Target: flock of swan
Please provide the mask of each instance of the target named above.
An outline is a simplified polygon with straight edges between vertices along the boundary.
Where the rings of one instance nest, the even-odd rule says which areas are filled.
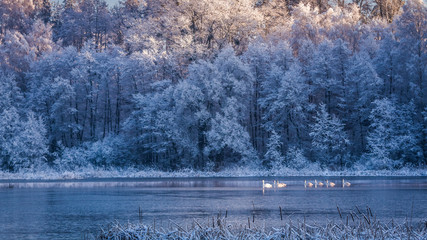
[[[337,185],[333,182],[329,182],[328,180],[323,181],[325,182],[314,180],[314,185],[313,183],[306,180],[304,182],[304,188],[311,188],[314,186],[315,188],[320,187],[326,186],[327,187],[334,187]],[[279,188],[283,188],[287,186],[287,184],[286,183],[282,183],[278,181],[274,180],[273,183],[269,183],[264,181],[266,180],[262,180],[262,185],[263,189],[266,188],[275,188],[275,187]],[[351,185],[351,183],[342,179],[342,187],[350,187]]]

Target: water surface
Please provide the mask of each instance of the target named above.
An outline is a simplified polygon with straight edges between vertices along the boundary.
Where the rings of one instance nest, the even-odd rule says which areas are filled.
[[[338,205],[344,217],[357,206],[364,212],[368,205],[373,211],[377,218],[385,222],[391,220],[400,221],[411,220],[415,222],[427,220],[427,177],[350,177],[345,179],[352,183],[350,187],[342,187],[340,178],[329,178],[329,181],[337,183],[335,187],[304,188],[304,181],[325,180],[321,177],[313,178],[289,177],[275,179],[287,183],[288,187],[279,189],[262,189],[262,178],[191,178],[169,179],[108,179],[61,181],[40,181],[36,182],[20,181],[10,182],[0,181],[0,239],[83,239],[85,233],[97,233],[101,227],[105,227],[113,221],[155,224],[166,228],[177,223],[183,226],[192,224],[194,220],[204,224],[212,221],[212,217],[227,213],[227,221],[245,225],[249,218],[259,225],[278,226],[291,219],[295,221],[304,219],[317,222],[330,220],[341,221],[337,211]],[[283,210],[283,221],[280,220],[279,205]],[[266,181],[272,183],[274,179],[266,177]],[[138,216],[140,208],[142,213],[142,219]]]

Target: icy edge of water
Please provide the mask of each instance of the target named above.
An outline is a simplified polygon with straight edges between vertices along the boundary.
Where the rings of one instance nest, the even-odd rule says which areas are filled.
[[[285,171],[270,171],[245,168],[234,168],[223,170],[218,172],[210,171],[199,171],[188,169],[170,172],[151,169],[121,168],[106,168],[85,167],[71,171],[60,171],[52,169],[34,171],[34,170],[21,171],[16,173],[4,172],[0,172],[0,180],[53,180],[76,179],[112,178],[181,178],[214,177],[241,177],[292,176],[427,176],[427,168],[418,169],[406,168],[396,170],[359,170],[335,171],[325,170],[321,171],[305,170],[294,170],[290,169]]]

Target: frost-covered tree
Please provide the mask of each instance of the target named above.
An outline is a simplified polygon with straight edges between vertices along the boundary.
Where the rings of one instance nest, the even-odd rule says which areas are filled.
[[[17,85],[14,75],[5,73],[1,71],[0,72],[0,97],[1,95],[0,102],[0,111],[3,111],[12,107],[16,107],[18,108],[23,106],[24,102],[23,96],[21,91]]]
[[[31,24],[31,18],[33,14],[34,9],[34,5],[32,0],[2,0],[0,3],[0,40],[2,40],[6,31],[17,31],[24,35],[29,28],[30,28]]]
[[[267,151],[264,156],[263,161],[263,166],[267,167],[268,168],[275,167],[283,165],[284,159],[284,158],[281,152],[282,146],[281,147],[282,144],[280,140],[280,137],[274,130],[268,140],[267,147]]]
[[[354,154],[359,155],[365,150],[367,133],[369,125],[369,118],[372,102],[381,94],[383,85],[383,80],[379,78],[376,72],[372,61],[367,52],[361,51],[351,57],[349,61],[352,62],[346,70],[346,77],[347,87],[345,99],[347,112],[349,111],[344,117],[350,131],[349,137],[352,143],[350,148]]]
[[[374,107],[371,112],[369,118],[371,122],[368,137],[367,136],[369,153],[369,167],[376,169],[392,169],[398,167],[405,162],[410,162],[415,163],[419,162],[419,158],[422,158],[423,154],[418,142],[422,139],[416,136],[420,134],[420,128],[413,121],[412,113],[413,111],[413,105],[409,105],[398,108],[396,106],[391,100],[386,98],[374,101]]]
[[[35,11],[35,16],[41,20],[46,24],[50,22],[51,21],[52,13],[52,5],[50,1],[51,0],[33,0],[35,7],[34,5]]]
[[[375,5],[373,9],[372,10],[372,14],[375,16],[381,17],[389,22],[392,22],[393,18],[398,14],[400,9],[404,2],[403,0],[374,0]]]
[[[399,54],[404,56],[406,64],[406,69],[407,74],[402,73],[401,75],[411,82],[408,91],[401,93],[408,99],[415,99],[418,110],[421,111],[423,107],[427,105],[427,97],[425,93],[427,86],[427,47],[424,40],[427,38],[427,5],[420,0],[408,0],[402,8],[403,12],[396,20],[397,33],[396,34],[399,40]]]
[[[21,74],[28,69],[32,58],[30,46],[24,34],[22,34],[18,31],[12,30],[13,31],[6,30],[2,44],[0,46],[0,65],[2,70],[17,74]]]
[[[406,85],[407,82],[403,81],[402,76],[402,69],[405,66],[401,64],[403,55],[399,52],[398,43],[395,38],[392,34],[388,32],[381,41],[381,45],[375,60],[375,63],[378,76],[384,80],[383,95],[389,97],[387,98],[397,97],[396,91],[408,91],[408,85]]]
[[[320,104],[319,110],[314,118],[315,119],[315,123],[311,125],[311,131],[309,134],[312,139],[312,144],[314,149],[318,150],[316,156],[318,156],[322,163],[329,167],[336,169],[344,167],[345,162],[344,155],[346,151],[346,148],[349,142],[347,138],[347,134],[344,130],[344,126],[339,119],[335,116],[328,113],[324,104]]]
[[[320,29],[319,22],[320,18],[319,13],[317,8],[312,9],[309,4],[305,4],[301,1],[298,5],[293,8],[292,13],[293,21],[291,33],[292,35],[290,43],[294,50],[298,50],[304,41],[308,40],[316,44],[319,43],[319,27]]]
[[[26,121],[21,119],[15,107],[10,107],[10,108],[3,110],[0,116],[0,152],[1,166],[3,170],[12,171],[17,171],[23,168],[36,168],[41,166],[46,163],[46,158],[48,151],[47,146],[46,131],[41,118],[36,118],[32,112],[28,113]]]
[[[14,170],[18,170],[24,168],[40,168],[47,163],[48,145],[47,143],[46,132],[43,121],[41,117],[36,117],[32,112],[28,112],[26,120],[22,122],[21,129],[18,135],[13,139],[13,143],[14,151],[11,152],[11,163]]]
[[[15,153],[14,151],[19,149],[15,149],[16,137],[20,135],[20,132],[22,128],[20,120],[19,115],[15,107],[9,107],[11,108],[4,109],[0,115],[0,146],[1,166],[3,170],[14,170]]]
[[[210,155],[218,162],[219,166],[224,166],[227,160],[233,163],[239,162],[251,166],[257,166],[257,157],[250,142],[250,138],[247,131],[239,122],[239,117],[235,110],[234,105],[238,104],[236,99],[232,98],[227,103],[227,105],[222,113],[217,113],[215,117],[212,121],[211,129],[207,132],[206,137],[209,143],[205,151]]]
[[[180,164],[181,156],[180,146],[176,145],[174,139],[181,137],[174,133],[177,130],[174,122],[175,118],[173,112],[173,102],[171,98],[173,92],[170,86],[170,81],[163,81],[153,85],[153,92],[144,95],[140,94],[135,95],[135,109],[124,124],[124,127],[127,133],[131,138],[129,140],[131,150],[134,156],[132,160],[137,164],[154,165],[158,167],[176,169]]]
[[[307,122],[307,117],[306,112],[311,108],[311,104],[308,102],[309,98],[308,86],[307,81],[301,68],[299,63],[294,63],[285,74],[281,76],[280,83],[275,96],[273,96],[274,100],[272,104],[265,112],[265,116],[269,119],[266,123],[266,127],[272,126],[282,137],[282,141],[286,146],[290,144],[296,144],[301,145],[306,138]]]
[[[265,96],[262,96],[263,92],[263,88],[262,84],[267,81],[268,76],[272,70],[271,69],[272,63],[271,65],[272,58],[269,47],[266,43],[260,41],[254,43],[249,46],[243,57],[248,64],[250,68],[254,81],[252,87],[253,91],[249,108],[250,113],[249,126],[251,127],[250,132],[253,145],[258,152],[263,152],[265,148],[265,138],[266,134],[261,126],[262,122],[262,108],[260,100]],[[266,91],[270,91],[265,89],[264,94]],[[264,88],[270,88],[265,86],[264,86]]]
[[[370,159],[370,167],[376,169],[389,169],[397,166],[402,163],[397,159],[393,159],[393,152],[397,149],[399,145],[395,136],[395,122],[394,124],[396,110],[391,101],[387,99],[381,99],[374,102],[375,106],[372,110],[369,117],[371,122],[368,139],[367,137]]]
[[[31,53],[34,54],[34,57],[39,57],[43,54],[47,54],[53,51],[53,50],[56,46],[52,39],[52,32],[51,25],[40,20],[38,20],[34,22],[31,30],[26,37],[27,40],[31,50]]]
[[[345,77],[341,67],[339,66],[344,66],[348,49],[341,49],[342,56],[336,55],[334,43],[327,41],[323,41],[318,47],[310,61],[308,68],[312,82],[314,86],[312,94],[313,94],[313,99],[317,102],[324,102],[329,112],[333,112],[335,115],[339,113],[338,109],[340,104],[343,104],[343,85],[342,81]]]

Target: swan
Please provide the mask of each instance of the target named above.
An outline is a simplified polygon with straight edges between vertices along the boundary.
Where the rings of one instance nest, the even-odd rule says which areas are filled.
[[[305,179],[304,186],[307,187],[312,187],[313,185],[313,183],[309,182],[308,183]]]
[[[319,181],[315,180],[315,185],[316,189],[318,185],[320,187],[324,186],[323,182],[321,181],[317,182]]]
[[[346,182],[343,178],[342,181],[343,188],[345,186],[346,187],[350,187],[351,185],[351,183],[350,182]]]
[[[328,186],[333,187],[336,185],[336,184],[332,182],[329,182],[327,179],[325,182],[327,187],[330,187]]]
[[[265,183],[264,179],[263,181],[262,179],[263,187],[264,188],[272,188],[273,187],[272,184],[268,183]]]
[[[287,186],[287,184],[283,183],[277,182],[277,187],[279,188],[283,188]]]

